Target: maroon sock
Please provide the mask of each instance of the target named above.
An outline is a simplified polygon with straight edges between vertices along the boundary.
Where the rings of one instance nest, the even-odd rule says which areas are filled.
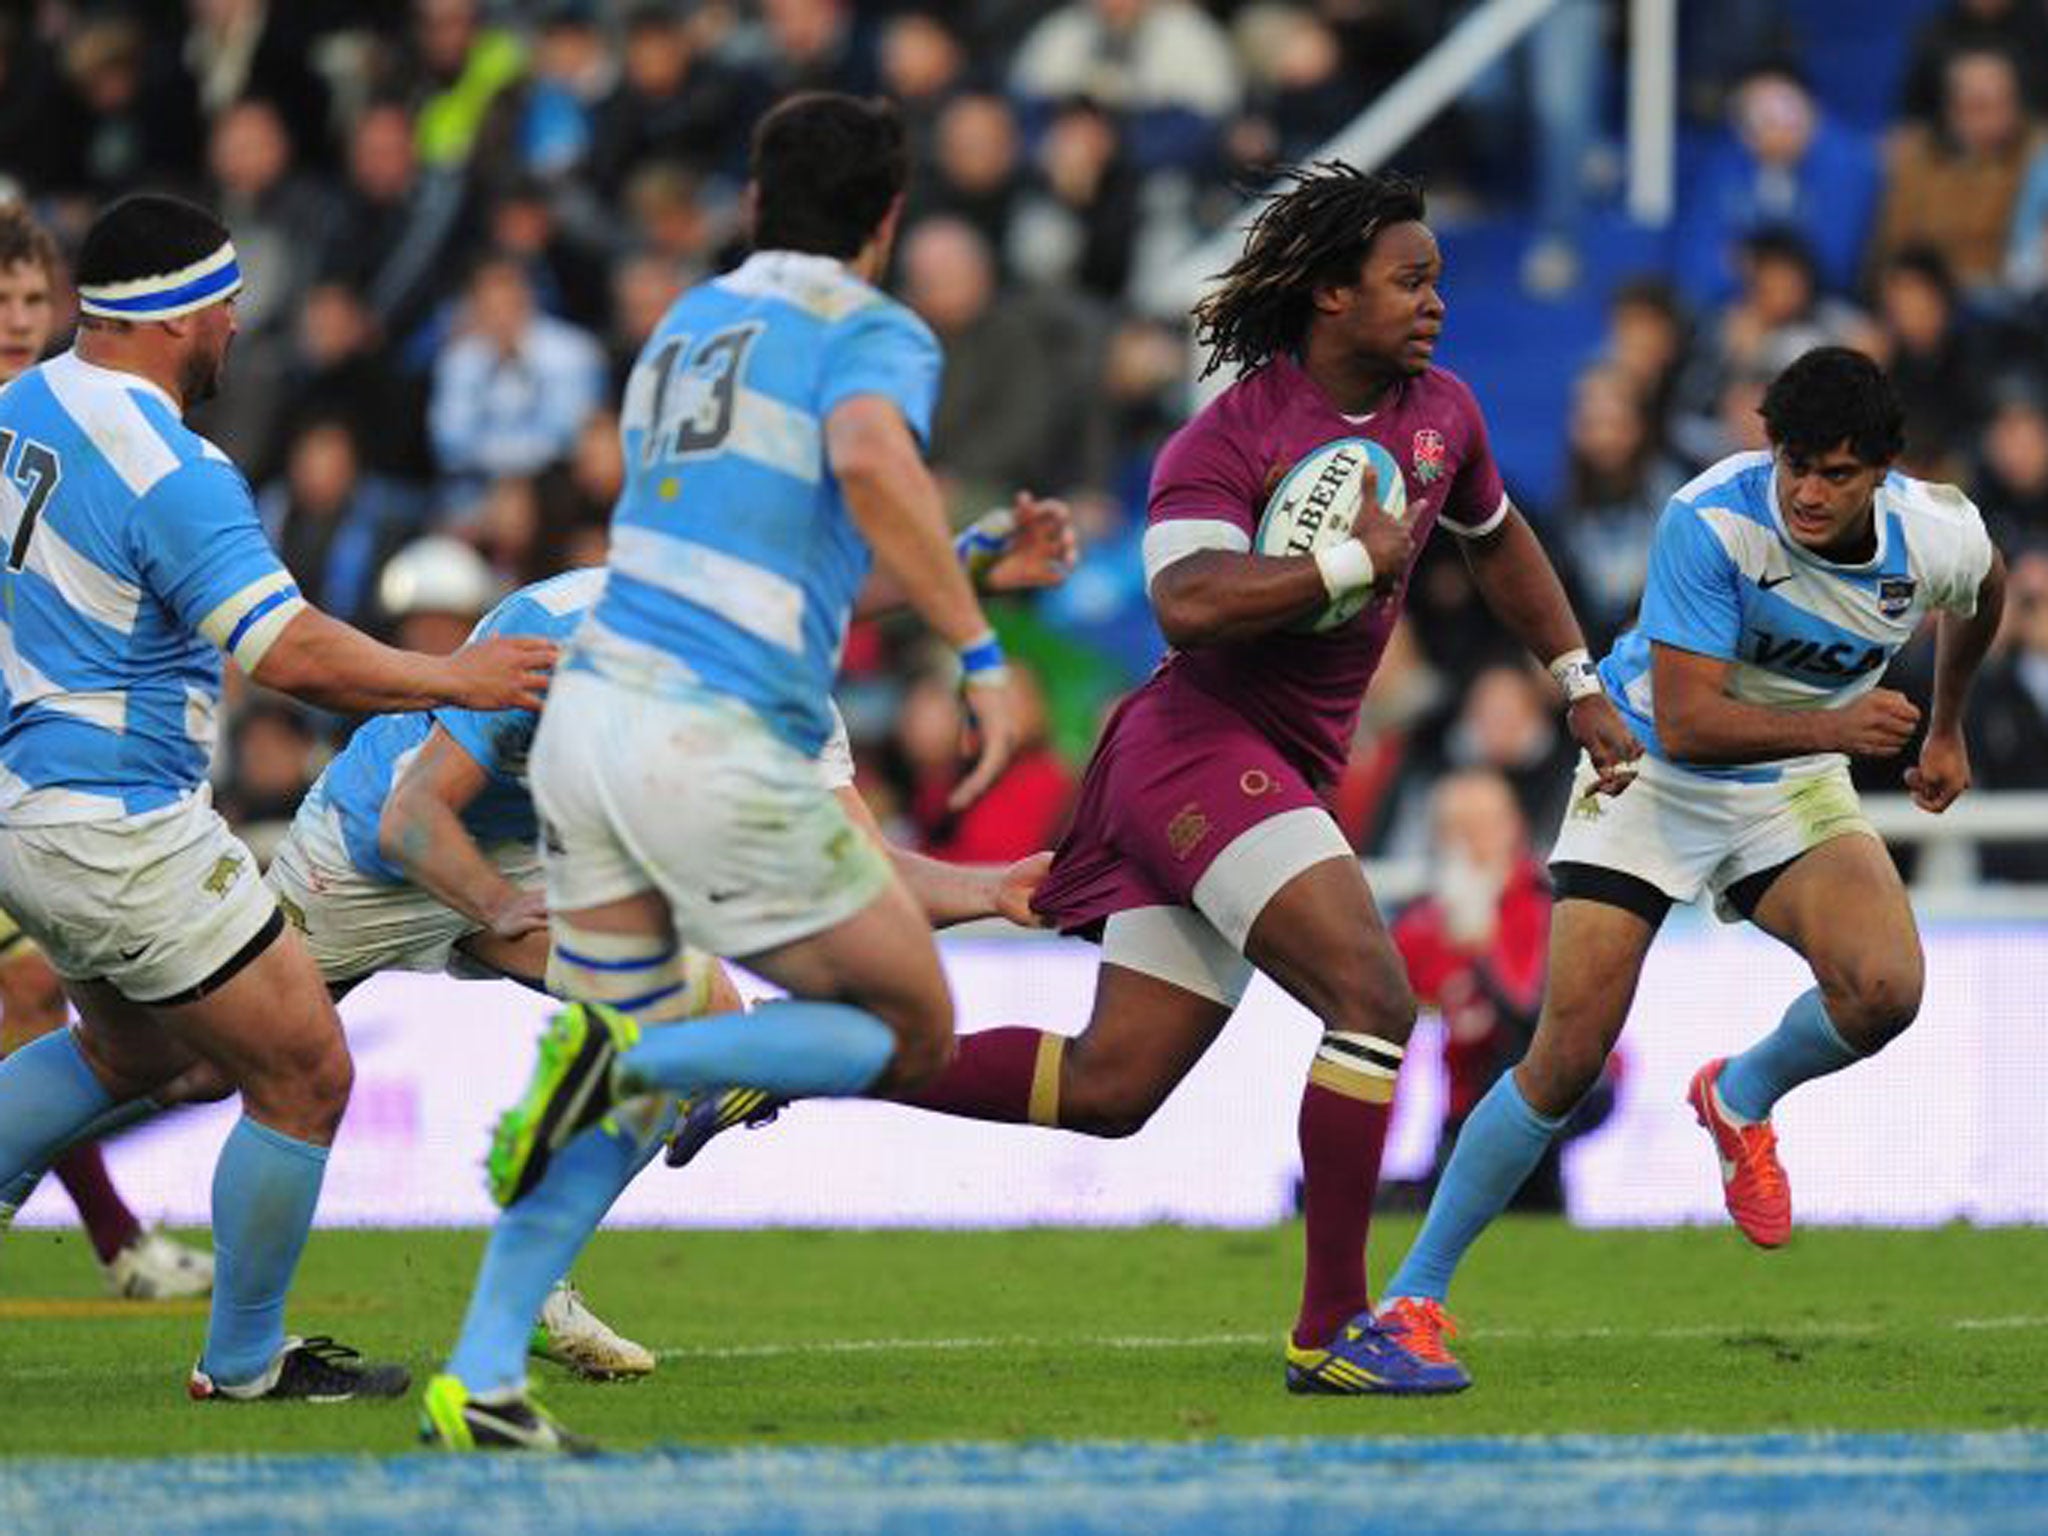
[[[1312,1080],[1304,1090],[1297,1127],[1304,1172],[1306,1262],[1301,1308],[1294,1331],[1295,1344],[1308,1349],[1326,1345],[1345,1321],[1370,1304],[1365,1253],[1384,1142],[1391,1111],[1391,1081],[1384,1081],[1385,1101],[1370,1102]]]
[[[999,1122],[1057,1125],[1060,1066],[1067,1038],[1029,1027],[1004,1027],[961,1036],[954,1060],[939,1077],[903,1101],[915,1106],[950,1115]]]
[[[73,1201],[100,1261],[105,1263],[141,1234],[141,1225],[114,1188],[98,1147],[90,1144],[72,1149],[56,1162],[52,1169]]]

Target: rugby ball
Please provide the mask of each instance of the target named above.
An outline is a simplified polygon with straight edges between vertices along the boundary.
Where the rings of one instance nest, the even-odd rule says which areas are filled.
[[[1272,556],[1306,556],[1349,537],[1362,506],[1368,466],[1376,477],[1376,492],[1383,509],[1397,521],[1406,515],[1406,482],[1392,454],[1378,442],[1362,437],[1346,437],[1326,443],[1305,454],[1283,476],[1266,502],[1256,532],[1255,553]],[[1329,605],[1322,612],[1291,627],[1309,632],[1329,630],[1350,621],[1370,600],[1370,591],[1359,591]]]

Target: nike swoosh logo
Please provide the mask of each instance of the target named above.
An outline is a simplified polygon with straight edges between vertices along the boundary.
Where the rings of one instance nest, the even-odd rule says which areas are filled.
[[[1760,578],[1758,583],[1760,590],[1766,591],[1791,580],[1795,573],[1788,573],[1779,576]]]

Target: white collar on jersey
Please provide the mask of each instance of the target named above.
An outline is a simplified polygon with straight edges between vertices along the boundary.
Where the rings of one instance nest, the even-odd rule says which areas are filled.
[[[158,400],[177,417],[181,415],[179,404],[170,393],[154,381],[140,374],[91,362],[79,356],[75,343],[73,347],[49,361],[44,367],[51,369],[70,369],[78,372],[90,383],[127,390],[140,390]]]

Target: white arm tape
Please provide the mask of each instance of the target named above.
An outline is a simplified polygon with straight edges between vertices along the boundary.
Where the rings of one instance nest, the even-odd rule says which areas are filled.
[[[1370,553],[1358,539],[1346,538],[1335,544],[1326,546],[1315,551],[1314,557],[1327,591],[1333,600],[1341,599],[1372,585],[1375,575]]]

